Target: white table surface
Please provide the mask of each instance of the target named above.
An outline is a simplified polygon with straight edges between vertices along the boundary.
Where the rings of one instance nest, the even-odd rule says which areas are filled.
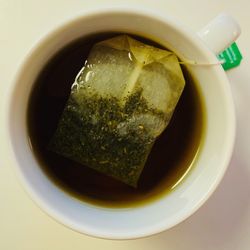
[[[134,2],[169,13],[174,16],[194,30],[198,30],[221,11],[226,11],[235,16],[242,28],[242,34],[237,42],[244,58],[240,66],[227,72],[233,93],[237,116],[237,132],[235,148],[229,168],[222,182],[214,194],[202,208],[187,220],[175,227],[162,233],[148,238],[128,241],[112,241],[92,238],[75,232],[61,225],[49,217],[35,205],[25,192],[17,180],[12,168],[8,163],[4,161],[5,150],[0,139],[0,206],[0,250],[48,250],[109,249],[125,249],[134,250],[147,249],[168,250],[245,250],[250,249],[250,114],[250,65],[249,61],[250,55],[249,51],[250,45],[250,0],[177,0],[173,1],[167,0],[108,1],[94,0],[87,1],[83,0],[45,0],[41,1],[29,0],[0,0],[0,107],[6,89],[24,56],[38,39],[64,20],[88,9],[99,6],[116,5],[120,3],[131,6]],[[4,111],[2,108],[0,114],[0,120]]]

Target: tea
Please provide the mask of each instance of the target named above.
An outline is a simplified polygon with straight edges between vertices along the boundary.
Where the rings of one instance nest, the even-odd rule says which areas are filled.
[[[197,85],[188,71],[183,66],[183,70],[185,77],[186,85],[170,123],[167,128],[157,140],[151,152],[136,189],[120,182],[110,177],[105,176],[87,167],[65,158],[48,150],[48,144],[56,129],[59,120],[70,93],[71,86],[76,75],[81,68],[93,44],[106,38],[114,36],[114,33],[103,33],[83,38],[72,43],[58,52],[48,63],[44,68],[35,82],[29,101],[27,122],[28,124],[28,130],[32,147],[41,167],[51,180],[60,188],[71,195],[82,200],[98,205],[115,207],[134,206],[140,205],[158,198],[164,195],[178,185],[191,168],[193,160],[199,149],[204,128],[204,118],[202,106],[202,100],[199,93]],[[149,44],[162,48],[162,46],[144,38],[136,36],[137,39]]]

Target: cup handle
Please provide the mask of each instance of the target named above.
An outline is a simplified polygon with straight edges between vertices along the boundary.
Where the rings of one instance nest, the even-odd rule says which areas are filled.
[[[207,25],[198,32],[197,33],[198,35],[212,51],[216,54],[218,54],[225,49],[231,45],[239,36],[241,32],[241,30],[239,24],[235,21],[233,17],[228,14],[224,13],[221,13],[207,24]]]

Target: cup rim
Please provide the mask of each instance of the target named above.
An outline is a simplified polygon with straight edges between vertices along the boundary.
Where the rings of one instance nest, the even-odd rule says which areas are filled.
[[[9,88],[9,92],[7,94],[6,110],[9,111],[5,113],[9,116],[5,119],[6,131],[6,140],[10,145],[11,159],[14,159],[13,168],[17,174],[20,181],[25,190],[35,203],[45,212],[51,217],[62,224],[76,231],[95,237],[107,239],[133,239],[145,237],[162,232],[167,229],[169,229],[183,221],[199,209],[206,201],[216,189],[224,175],[232,155],[235,137],[235,127],[236,123],[235,118],[234,106],[232,97],[228,97],[228,111],[229,109],[231,119],[230,130],[231,137],[227,144],[227,149],[225,149],[225,157],[223,166],[220,174],[208,191],[196,205],[192,207],[188,213],[184,214],[168,228],[164,228],[164,226],[153,229],[152,228],[136,234],[128,232],[122,235],[117,234],[111,235],[105,234],[105,232],[92,232],[78,228],[67,218],[61,212],[60,214],[49,204],[45,203],[42,197],[38,195],[27,180],[20,167],[11,144],[8,139],[7,135],[11,132],[9,128],[10,117],[9,113],[12,97],[16,83],[22,74],[23,71],[26,67],[26,63],[34,52],[43,44],[52,38],[56,32],[59,32],[67,26],[71,26],[76,21],[83,18],[87,18],[93,16],[99,16],[105,14],[132,14],[145,15],[153,19],[157,19],[174,27],[180,32],[185,35],[188,39],[192,39],[192,43],[208,57],[212,60],[216,57],[199,38],[196,34],[192,32],[186,27],[173,17],[169,15],[161,15],[159,12],[147,9],[117,7],[115,8],[106,8],[89,11],[81,13],[66,21],[59,24],[50,32],[44,35],[42,39],[39,40],[25,57],[19,68],[14,80]],[[217,68],[217,73],[221,75],[222,79],[225,83],[225,87],[228,93],[231,93],[228,81],[223,70]]]

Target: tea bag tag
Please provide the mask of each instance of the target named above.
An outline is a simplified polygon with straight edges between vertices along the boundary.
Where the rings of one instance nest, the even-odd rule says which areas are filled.
[[[225,71],[235,67],[239,66],[243,57],[242,56],[236,43],[234,42],[231,46],[226,49],[217,56],[220,61],[223,61],[222,66]]]

